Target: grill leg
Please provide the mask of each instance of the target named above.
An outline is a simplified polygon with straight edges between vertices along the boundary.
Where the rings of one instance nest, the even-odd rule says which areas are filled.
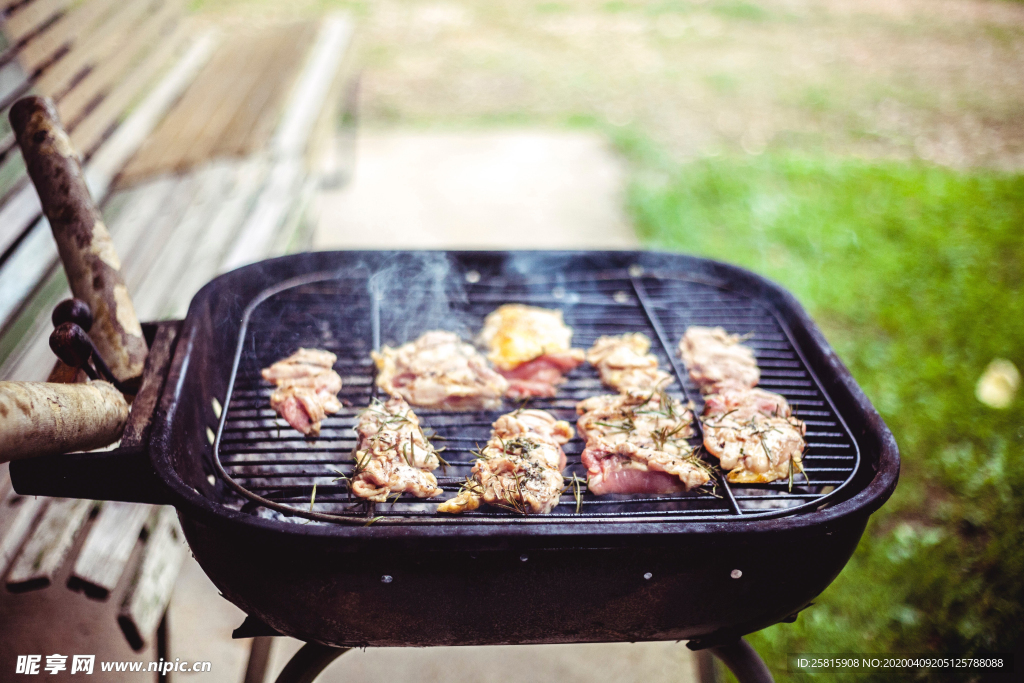
[[[767,666],[754,649],[744,639],[740,638],[732,643],[708,648],[715,656],[723,662],[736,677],[739,683],[774,683],[774,680]]]
[[[284,668],[276,680],[276,683],[311,683],[336,659],[351,648],[338,648],[325,646],[314,643],[307,643],[296,653]]]

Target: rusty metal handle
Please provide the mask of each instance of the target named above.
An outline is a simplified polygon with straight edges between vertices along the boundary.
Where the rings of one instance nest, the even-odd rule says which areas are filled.
[[[10,120],[30,177],[37,191],[44,213],[50,224],[74,296],[85,303],[95,318],[89,333],[99,354],[109,365],[114,377],[123,382],[139,377],[142,373],[147,352],[147,346],[124,279],[120,270],[121,264],[110,236],[89,193],[78,157],[60,123],[53,103],[47,98],[32,96],[21,99],[10,108]]]
[[[57,327],[65,323],[70,322],[74,323],[81,327],[85,332],[89,332],[93,323],[93,316],[91,310],[86,302],[76,298],[70,298],[61,302],[54,308],[51,317],[54,326]]]
[[[84,370],[91,380],[99,379],[98,373],[89,362],[94,354],[94,346],[83,328],[73,322],[66,322],[57,326],[49,337],[49,344],[51,349],[60,360],[72,368]]]
[[[102,380],[81,384],[0,381],[0,463],[17,459],[94,449],[108,445],[120,438],[128,418],[128,403],[122,393],[112,385]]]
[[[132,396],[136,394],[141,378],[134,378],[125,382],[119,381],[105,362],[88,335],[79,325],[73,322],[64,322],[55,328],[49,339],[50,347],[62,362],[75,369],[81,369],[93,380],[102,379],[110,383],[125,395]]]

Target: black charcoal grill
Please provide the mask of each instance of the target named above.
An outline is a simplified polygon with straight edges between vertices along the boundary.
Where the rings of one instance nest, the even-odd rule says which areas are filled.
[[[108,453],[45,457],[11,463],[12,480],[20,493],[173,504],[197,560],[227,598],[251,615],[248,633],[280,633],[336,647],[589,642],[688,639],[693,648],[718,646],[793,616],[832,582],[852,553],[870,516],[895,488],[900,460],[891,434],[803,309],[785,290],[742,269],[693,257],[647,252],[333,252],[295,255],[255,264],[217,278],[197,294],[183,323],[162,323],[163,350],[154,348],[140,399],[149,394],[156,405],[149,425],[138,415],[129,445]],[[376,395],[370,350],[414,339],[427,329],[451,329],[469,338],[497,305],[517,302],[562,309],[577,346],[588,347],[599,335],[638,331],[649,335],[663,367],[677,376],[671,392],[701,409],[701,399],[675,352],[680,337],[689,325],[716,325],[747,336],[762,370],[761,387],[784,394],[807,425],[806,477],[764,485],[730,485],[719,475],[715,486],[684,494],[598,497],[571,486],[551,515],[524,516],[490,507],[458,516],[436,514],[437,502],[405,497],[376,506],[351,497],[341,475],[351,470],[356,412]],[[325,420],[319,439],[307,440],[275,417],[259,370],[303,345],[336,352],[346,408]],[[438,475],[446,497],[452,497],[471,468],[471,450],[486,442],[492,420],[515,405],[500,411],[459,413],[417,410],[423,423],[443,438],[449,468]],[[556,398],[530,403],[572,421],[577,400],[604,392],[593,369],[585,365],[572,373]],[[578,438],[567,444],[568,475],[585,479]]]

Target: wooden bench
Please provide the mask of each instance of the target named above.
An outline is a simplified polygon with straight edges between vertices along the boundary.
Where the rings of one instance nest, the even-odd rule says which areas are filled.
[[[310,162],[311,141],[329,133],[344,82],[342,65],[352,28],[346,19],[335,15],[320,22],[283,26],[259,59],[245,58],[245,49],[265,49],[265,36],[252,36],[252,44],[191,28],[177,0],[140,0],[128,3],[111,0],[8,0],[0,2],[2,49],[0,56],[0,363],[0,379],[44,380],[55,360],[47,345],[52,307],[69,294],[53,240],[7,122],[7,109],[27,92],[51,96],[84,164],[91,193],[102,207],[141,320],[182,317],[194,292],[218,273],[261,258],[307,246],[302,212],[318,181]],[[0,574],[8,591],[74,590],[101,601],[119,600],[118,623],[134,649],[150,645],[155,636],[185,550],[173,509],[119,503],[21,497],[11,489],[5,467],[0,472]],[[160,325],[155,348],[170,349],[176,329],[175,325]],[[160,353],[150,355],[146,372],[158,370]]]

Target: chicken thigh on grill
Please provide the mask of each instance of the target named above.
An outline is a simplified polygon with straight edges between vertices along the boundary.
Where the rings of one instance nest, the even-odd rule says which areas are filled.
[[[558,503],[565,486],[562,473],[567,461],[561,446],[572,438],[574,429],[566,422],[556,420],[549,412],[538,410],[521,410],[500,416],[493,424],[491,437],[480,453],[469,478],[457,496],[441,504],[437,511],[445,513],[457,513],[474,510],[484,503],[524,514],[544,514],[550,512]]]
[[[751,350],[741,344],[739,335],[730,335],[722,328],[690,327],[680,341],[680,351],[692,378],[706,395],[702,419],[705,449],[718,459],[729,483],[769,483],[786,477],[792,482],[794,474],[802,472],[802,458],[806,428],[803,422],[792,415],[792,410],[786,398],[778,394],[754,387],[760,379],[760,372]]]
[[[791,481],[795,474],[802,472],[802,455],[805,445],[804,439],[805,427],[803,422],[793,417],[775,417],[752,411],[745,413],[736,413],[703,417],[705,449],[720,460],[722,468],[728,472],[727,481],[735,483],[767,483],[787,478]]]
[[[596,367],[604,384],[619,391],[628,391],[634,389],[651,392],[662,389],[672,382],[670,374],[658,368],[658,358],[649,352],[651,344],[650,339],[642,333],[631,333],[615,336],[601,336],[587,352],[586,359],[590,364]]]
[[[337,395],[342,387],[341,377],[332,369],[337,358],[335,354],[322,350],[301,348],[292,355],[271,365],[261,371],[262,378],[276,386],[270,397],[270,406],[294,428],[307,436],[319,435],[322,420],[329,414],[337,413],[342,407]]]
[[[355,429],[358,435],[358,443],[355,458],[356,463],[350,482],[352,494],[376,502],[384,502],[393,493],[409,493],[419,498],[434,497],[442,492],[434,475],[430,473],[441,464],[441,459],[423,432],[418,418],[402,398],[393,397],[385,403],[375,399],[368,408],[362,411]]]
[[[588,398],[577,405],[577,428],[586,445],[581,458],[588,471],[588,490],[596,495],[615,493],[666,493],[691,490],[710,481],[709,468],[695,454],[687,439],[693,435],[693,413],[679,401],[663,392],[644,392],[635,390],[626,393]]]
[[[760,379],[760,372],[751,349],[741,344],[742,338],[738,335],[730,335],[721,327],[714,328],[694,326],[687,329],[679,344],[679,352],[687,367],[691,378],[700,388],[702,393],[713,393],[728,388],[751,388],[757,385]]]
[[[498,408],[509,385],[507,380],[488,366],[487,360],[471,345],[462,341],[455,333],[444,331],[428,331],[416,340],[394,348],[386,345],[380,352],[371,353],[378,369],[376,385],[390,396],[400,396],[409,403],[421,407],[460,411]]]
[[[507,394],[512,399],[555,396],[557,385],[564,381],[564,375],[579,366],[584,360],[584,350],[571,348],[572,329],[564,323],[561,311],[518,304],[505,304],[486,316],[479,338],[480,343],[489,349],[488,358],[509,382]]]

